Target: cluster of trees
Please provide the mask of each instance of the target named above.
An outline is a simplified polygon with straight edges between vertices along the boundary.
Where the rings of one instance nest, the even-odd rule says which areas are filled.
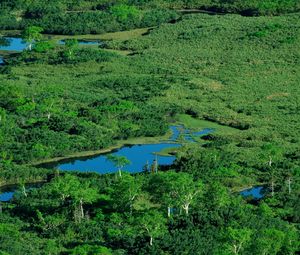
[[[299,13],[280,17],[247,18],[234,15],[219,17],[203,15],[185,16],[181,22],[162,26],[142,38],[108,43],[108,47],[132,50],[136,53],[126,57],[98,49],[79,48],[77,40],[69,40],[63,45],[54,47],[50,42],[41,40],[41,28],[32,25],[22,33],[29,49],[7,64],[0,76],[0,184],[20,183],[20,191],[16,193],[12,201],[1,206],[0,221],[0,253],[5,254],[225,254],[295,254],[299,249],[299,167],[300,163],[299,138],[299,60]],[[230,129],[218,124],[217,133],[203,137],[201,143],[186,145],[180,153],[171,171],[130,175],[121,171],[128,162],[125,158],[108,157],[119,169],[119,174],[102,176],[91,173],[66,174],[27,166],[21,164],[80,151],[98,149],[110,146],[118,139],[166,134],[170,120],[176,119],[176,113],[188,113],[199,119],[205,119],[235,128]],[[261,201],[245,201],[231,190],[261,182],[267,187],[267,196]],[[136,9],[126,6],[123,12],[114,6],[107,5],[119,22],[137,17]],[[25,182],[51,180],[39,189],[26,190]],[[12,0],[9,8],[15,8]]]
[[[192,9],[192,8],[223,12],[240,13],[245,15],[278,14],[298,11],[300,7],[299,1],[295,0],[287,0],[283,1],[275,0],[266,0],[262,1],[252,0],[243,1],[239,0],[232,1],[224,0],[199,0],[187,1],[183,0],[165,1],[118,1],[51,1],[23,1],[16,0],[12,1],[2,1],[0,5],[0,29],[24,29],[25,27],[35,25],[44,27],[46,33],[68,34],[77,34],[100,33],[132,29],[133,28],[154,26],[178,19],[178,14],[171,9]]]
[[[125,172],[114,175],[80,174],[58,174],[48,183],[39,188],[28,190],[22,188],[14,196],[8,207],[4,205],[0,214],[0,250],[9,254],[41,254],[42,250],[48,254],[201,254],[274,254],[295,254],[299,247],[299,234],[296,223],[299,219],[297,200],[297,191],[299,187],[299,176],[292,181],[293,189],[290,193],[283,187],[277,190],[273,197],[270,193],[261,203],[249,204],[238,195],[230,193],[224,184],[222,178],[214,178],[205,174],[199,179],[192,173],[197,173],[199,167],[196,154],[189,158],[187,164],[186,159],[179,159],[178,166],[172,171],[131,175]],[[121,166],[126,163],[124,158],[109,158]],[[201,166],[212,173],[219,170],[210,166]]]
[[[43,27],[45,33],[68,34],[86,34],[90,33],[95,34],[100,34],[106,32],[110,32],[133,29],[134,28],[154,26],[176,19],[178,16],[175,11],[155,8],[145,10],[141,10],[132,5],[121,4],[117,4],[110,6],[103,10],[89,11],[67,11],[60,2],[53,3],[53,2],[46,3],[38,1],[39,2],[19,6],[24,14],[22,17],[18,17],[20,11],[16,6],[12,9],[6,9],[5,6],[0,7],[0,13],[2,13],[0,20],[0,29],[23,29],[29,26],[39,26]]]

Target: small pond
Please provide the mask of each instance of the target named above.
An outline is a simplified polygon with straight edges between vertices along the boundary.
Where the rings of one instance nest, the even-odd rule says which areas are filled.
[[[16,185],[10,185],[0,188],[0,202],[7,202],[11,200],[16,192],[19,190],[21,190],[20,186]],[[33,184],[27,184],[25,185],[26,191],[30,191],[32,189],[36,188],[41,187],[43,183],[35,183]]]
[[[263,186],[257,186],[241,191],[240,193],[242,196],[246,198],[251,197],[256,200],[262,199],[265,195],[265,187]]]
[[[8,40],[9,45],[5,46],[0,46],[0,50],[11,51],[22,51],[22,50],[26,49],[26,43],[21,39],[23,38],[11,37],[3,37]]]
[[[27,45],[23,40],[22,38],[16,37],[3,37],[8,40],[7,41],[9,45],[4,46],[0,46],[0,50],[9,51],[22,51],[26,49]],[[99,45],[102,43],[99,41],[92,41],[82,40],[78,40],[78,43],[81,45]],[[65,44],[65,40],[61,40],[57,42],[61,45]]]
[[[180,147],[180,144],[168,143],[162,143],[160,144],[147,144],[139,145],[125,146],[117,150],[112,151],[110,154],[121,156],[125,156],[131,162],[129,165],[125,166],[123,170],[127,171],[132,173],[141,172],[147,163],[150,165],[157,157],[158,165],[171,165],[174,161],[176,157],[174,156],[162,156],[155,154],[159,152],[164,149]],[[117,168],[109,161],[107,159],[107,154],[103,154],[93,157],[89,157],[70,160],[63,162],[47,165],[53,168],[57,168],[64,171],[72,171],[77,170],[83,172],[91,172],[89,171],[100,173],[102,174],[116,172]]]
[[[82,40],[78,40],[78,43],[81,45],[99,45],[102,43],[99,41],[92,41]],[[58,41],[58,44],[63,45],[65,44],[65,40],[62,40]]]

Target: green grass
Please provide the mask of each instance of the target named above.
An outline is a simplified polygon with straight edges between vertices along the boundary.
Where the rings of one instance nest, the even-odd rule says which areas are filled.
[[[69,39],[88,40],[92,41],[97,40],[121,40],[123,41],[138,38],[144,34],[148,32],[149,28],[138,28],[140,29],[127,30],[129,31],[114,32],[101,34],[97,34],[77,35],[45,35],[45,37],[49,37],[56,40]]]
[[[232,134],[240,132],[240,130],[213,122],[192,117],[192,116],[185,114],[178,114],[176,118],[177,123],[180,124],[184,125],[186,128],[191,129],[195,131],[199,131],[204,129],[209,128],[215,129],[215,132],[219,134]]]
[[[193,129],[215,128],[217,136],[222,138],[221,144],[224,148],[238,154],[239,159],[251,167],[256,165],[258,154],[262,145],[271,142],[279,145],[289,154],[296,153],[300,143],[299,123],[300,81],[300,45],[299,14],[288,15],[276,17],[260,17],[252,18],[235,15],[215,16],[198,14],[184,16],[183,20],[175,24],[166,24],[152,30],[148,35],[141,36],[145,31],[112,34],[117,40],[112,41],[114,50],[127,50],[126,54],[117,56],[105,63],[88,62],[75,65],[46,65],[37,63],[13,67],[11,77],[0,77],[0,82],[6,86],[15,85],[29,98],[46,91],[53,91],[71,100],[80,98],[79,106],[87,101],[96,99],[107,90],[101,91],[91,84],[106,77],[124,77],[124,81],[134,77],[160,79],[161,85],[168,84],[168,89],[150,99],[148,104],[159,109],[175,109],[179,114],[175,121]],[[267,31],[264,37],[257,36],[258,31]],[[130,34],[138,37],[123,41]],[[198,118],[193,118],[187,115],[191,111]],[[136,55],[125,55],[133,50]],[[91,99],[86,96],[87,91]],[[113,121],[108,127],[113,126]]]

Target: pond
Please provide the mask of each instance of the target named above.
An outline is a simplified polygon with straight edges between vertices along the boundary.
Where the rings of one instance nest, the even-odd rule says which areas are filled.
[[[3,38],[7,41],[7,45],[3,46],[4,45],[0,46],[0,51],[11,51],[20,52],[26,49],[27,48],[27,44],[21,39],[23,38],[13,37],[5,37]],[[82,40],[78,40],[79,45],[100,45],[102,44],[99,40],[95,41]],[[4,57],[0,55],[0,65],[3,65],[4,63]],[[64,45],[65,44],[65,40],[59,40],[57,43],[60,45]]]
[[[243,197],[247,198],[249,197],[253,197],[254,200],[257,200],[262,199],[265,195],[265,187],[263,186],[257,186],[241,191],[240,193]]]
[[[15,190],[9,191],[2,191],[1,189],[0,193],[1,191],[0,198],[0,202],[7,202],[11,200],[12,199],[15,192]]]
[[[4,37],[4,39],[6,39],[8,43],[8,45],[4,46],[0,46],[0,50],[11,51],[21,51],[25,49],[26,49],[26,43],[21,39],[23,38],[11,37]]]
[[[22,51],[26,49],[27,45],[23,40],[22,38],[14,37],[4,37],[4,39],[6,39],[8,43],[8,45],[4,46],[0,46],[0,50],[9,51]],[[99,45],[102,43],[99,41],[92,41],[82,40],[78,40],[78,43],[81,45]],[[57,42],[61,45],[65,44],[65,40],[61,40]]]
[[[197,132],[192,132],[182,126],[171,126],[172,135],[169,140],[156,144],[150,144],[128,145],[124,146],[109,153],[94,156],[71,159],[67,159],[62,161],[40,165],[43,167],[50,168],[56,168],[63,171],[75,171],[73,170],[84,172],[96,172],[101,174],[117,172],[117,168],[109,161],[107,159],[107,155],[111,154],[119,156],[124,156],[132,162],[123,168],[124,170],[133,173],[141,172],[146,165],[151,165],[156,159],[158,165],[171,165],[177,157],[173,156],[163,156],[158,153],[164,150],[173,148],[175,149],[183,146],[177,141],[182,134],[183,139],[189,142],[194,142],[194,137],[199,137],[213,132],[213,129],[207,129]]]
[[[139,172],[143,171],[144,166],[150,165],[157,159],[158,165],[171,165],[174,161],[176,157],[174,156],[162,156],[155,154],[164,149],[171,148],[176,148],[181,146],[180,144],[168,143],[162,143],[160,144],[149,144],[137,145],[125,146],[117,150],[112,151],[110,154],[120,156],[125,156],[131,163],[125,166],[123,170],[133,173]],[[97,156],[92,157],[88,157],[63,161],[48,165],[47,167],[53,168],[57,168],[64,171],[73,171],[75,170],[83,172],[96,172],[102,174],[108,173],[112,173],[117,171],[117,169],[111,162],[107,160],[107,154],[102,154]]]
[[[99,41],[92,41],[82,40],[78,40],[78,43],[81,45],[99,45],[102,43]],[[65,40],[60,40],[59,39],[58,44],[63,45],[65,44]]]
[[[0,188],[0,202],[6,202],[10,201],[18,190],[20,190],[20,186],[16,185],[10,185]],[[27,184],[25,185],[26,191],[30,191],[32,189],[36,188],[41,187],[43,183],[30,183],[32,184]]]

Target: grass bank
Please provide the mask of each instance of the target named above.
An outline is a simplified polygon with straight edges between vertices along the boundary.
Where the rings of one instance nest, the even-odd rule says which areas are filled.
[[[50,163],[59,161],[67,159],[70,159],[83,157],[94,156],[110,152],[116,149],[118,149],[124,146],[128,145],[149,144],[155,144],[159,143],[164,140],[168,139],[171,135],[171,131],[169,130],[164,136],[154,137],[144,137],[132,138],[125,140],[119,140],[113,145],[102,149],[89,151],[85,151],[73,153],[62,157],[58,157],[40,160],[29,164],[29,165],[34,166],[35,166],[46,163]]]

